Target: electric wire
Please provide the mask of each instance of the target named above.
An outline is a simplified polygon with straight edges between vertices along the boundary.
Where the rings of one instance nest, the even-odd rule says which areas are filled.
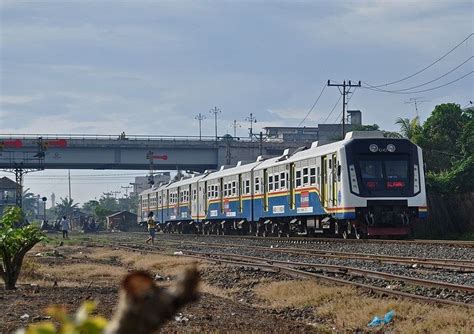
[[[460,77],[444,84],[434,87],[422,90],[413,91],[407,92],[397,91],[381,90],[377,88],[372,88],[376,86],[368,86],[362,87],[376,92],[388,93],[395,94],[410,94],[417,93],[426,92],[438,89],[449,85],[461,80],[470,75],[474,72],[474,71],[471,71]],[[368,84],[364,82],[365,85],[369,85]]]
[[[302,125],[313,110],[318,102],[327,86],[325,82],[323,86],[323,87],[319,95],[315,101],[312,106],[303,119],[298,125],[299,128]]]
[[[337,101],[328,115],[324,121],[323,123],[324,125],[329,118],[337,106],[342,97],[342,95],[339,95],[339,97]]]
[[[411,75],[408,76],[394,81],[382,84],[376,85],[370,85],[375,88],[387,86],[404,81],[413,77],[421,73],[430,68],[437,63],[445,58],[454,51],[466,41],[471,38],[474,34],[474,33],[471,33],[462,41],[442,56],[427,66]]]
[[[438,80],[450,74],[456,70],[461,67],[469,61],[474,58],[474,56],[471,56],[463,62],[454,68],[440,76],[427,82],[414,86],[408,88],[393,90],[386,90],[378,88],[375,86],[370,85],[364,82],[366,85],[375,90],[383,92],[401,92],[410,90],[424,86],[425,86]]]

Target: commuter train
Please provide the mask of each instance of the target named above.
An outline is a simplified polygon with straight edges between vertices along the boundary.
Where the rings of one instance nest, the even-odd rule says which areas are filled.
[[[239,163],[234,167],[211,171],[149,189],[140,194],[138,213],[138,219],[144,222],[149,211],[153,211],[161,229],[165,232],[216,234],[253,234],[258,236],[323,235],[357,238],[383,236],[406,236],[415,222],[427,216],[424,170],[421,149],[407,139],[384,138],[382,132],[370,132],[349,132],[344,140],[321,146],[315,141],[310,148],[301,148],[292,153],[287,150],[280,156],[267,159],[258,158],[255,162],[244,164]]]

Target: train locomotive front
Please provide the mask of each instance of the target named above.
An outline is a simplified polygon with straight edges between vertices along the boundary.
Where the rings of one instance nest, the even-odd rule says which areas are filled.
[[[421,149],[407,139],[377,138],[362,138],[349,141],[344,145],[345,157],[345,169],[347,180],[341,190],[340,198],[343,205],[352,209],[353,215],[343,227],[348,229],[342,233],[361,233],[371,237],[376,236],[400,236],[409,234],[412,225],[419,218],[425,218],[427,214],[427,209],[422,154]]]

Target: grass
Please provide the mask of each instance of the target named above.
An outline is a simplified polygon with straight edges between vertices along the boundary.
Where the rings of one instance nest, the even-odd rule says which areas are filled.
[[[471,314],[466,308],[450,306],[444,307],[423,304],[406,300],[385,299],[363,296],[354,288],[342,286],[333,286],[307,280],[309,281],[282,281],[258,286],[255,291],[258,296],[263,299],[272,307],[280,308],[287,307],[304,307],[313,306],[317,315],[333,326],[337,332],[344,331],[354,332],[360,329],[368,329],[367,324],[375,316],[382,316],[390,310],[394,310],[396,315],[391,324],[385,326],[383,330],[398,333],[474,333],[474,321]]]

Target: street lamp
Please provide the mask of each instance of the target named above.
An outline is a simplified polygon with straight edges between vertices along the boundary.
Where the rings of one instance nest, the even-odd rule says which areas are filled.
[[[214,114],[215,122],[215,139],[217,143],[218,137],[217,120],[217,115],[222,112],[221,111],[219,108],[215,107],[208,111],[212,114]]]
[[[44,211],[43,212],[43,221],[46,222],[46,205],[47,197],[42,197]]]

